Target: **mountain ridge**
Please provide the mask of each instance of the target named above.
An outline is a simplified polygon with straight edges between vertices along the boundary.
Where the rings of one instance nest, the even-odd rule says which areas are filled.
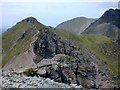
[[[118,87],[117,85],[119,75],[120,75],[117,68],[120,66],[117,66],[118,60],[117,56],[120,55],[119,45],[110,38],[104,35],[90,34],[84,34],[76,35],[75,33],[68,31],[46,26],[39,22],[33,17],[29,17],[19,22],[14,26],[4,33],[2,38],[3,40],[3,56],[2,60],[3,66],[3,71],[4,71],[8,70],[17,72],[21,71],[21,73],[26,75],[27,76],[38,76],[52,79],[57,82],[65,83],[70,84],[82,85],[83,88],[89,88],[93,89],[104,88],[111,88]],[[93,22],[90,26],[96,22],[98,21]],[[109,26],[108,22],[108,27],[112,25],[110,24]]]

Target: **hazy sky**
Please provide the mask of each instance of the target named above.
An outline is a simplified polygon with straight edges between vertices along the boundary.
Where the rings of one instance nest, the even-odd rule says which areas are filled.
[[[82,16],[90,18],[99,18],[107,9],[112,8],[118,8],[118,3],[116,3],[120,0],[116,0],[113,2],[96,2],[93,0],[91,1],[93,2],[88,2],[85,0],[87,2],[82,2],[75,0],[55,0],[57,1],[53,0],[39,0],[39,3],[38,0],[32,0],[28,2],[28,0],[25,3],[25,0],[21,0],[21,2],[15,2],[15,0],[3,0],[5,1],[1,3],[0,11],[1,9],[0,13],[2,16],[2,20],[0,28],[4,28],[3,29],[9,28],[14,25],[19,21],[28,17],[31,16],[35,17],[38,21],[46,25],[55,27],[55,26],[64,21],[77,17],[82,17]]]

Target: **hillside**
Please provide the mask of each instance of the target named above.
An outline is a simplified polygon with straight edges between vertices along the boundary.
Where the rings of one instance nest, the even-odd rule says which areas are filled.
[[[119,39],[120,38],[119,34],[120,36],[120,22],[119,24],[120,20],[120,10],[118,9],[113,10],[115,9],[110,9],[108,10],[97,20],[89,26],[86,30],[81,33],[84,34],[97,34],[104,35],[111,38],[115,40]]]
[[[37,33],[39,29],[41,29],[44,25],[40,23],[33,17],[29,17],[19,22],[14,26],[10,28],[5,32],[2,35],[2,46],[3,58],[2,62],[3,60],[2,65],[4,66],[9,60],[18,55],[22,53],[23,52],[27,51],[30,47],[30,43],[32,42],[33,38],[33,36]]]
[[[95,19],[91,19],[83,17],[78,17],[73,19],[72,19],[64,22],[56,26],[58,27],[55,28],[66,30],[73,33],[78,34],[82,33],[89,25],[95,21]]]

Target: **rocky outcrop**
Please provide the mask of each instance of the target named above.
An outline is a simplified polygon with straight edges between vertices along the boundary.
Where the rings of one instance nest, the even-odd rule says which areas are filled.
[[[120,52],[119,47],[120,47],[118,43],[116,41],[114,42],[110,43],[112,44],[104,43],[103,46],[102,44],[100,48],[101,48],[102,53],[106,56],[118,57],[118,56]]]
[[[23,31],[21,34],[21,35],[20,39],[24,39],[26,35],[27,31]]]
[[[36,55],[36,59],[35,57],[34,61],[37,65],[38,69],[39,73],[38,73],[41,77],[50,78],[54,80],[55,81],[64,83],[81,85],[85,87],[86,88],[100,88],[113,87],[115,86],[109,76],[110,76],[110,72],[109,70],[104,63],[101,62],[98,57],[82,46],[77,46],[69,40],[63,38],[59,36],[53,31],[52,31],[47,28],[45,28],[40,31],[41,33],[38,39],[35,41],[34,46],[34,52]],[[44,74],[42,71],[42,74],[39,70],[44,70]],[[49,63],[46,63],[46,60],[48,60]],[[99,66],[98,64],[99,62]]]
[[[69,55],[75,57],[76,55],[81,53],[79,49],[80,48],[74,47],[74,45],[72,43],[67,40],[63,39],[60,37],[59,37],[54,33],[46,28],[41,30],[41,34],[40,36],[34,44],[34,51],[37,56],[39,56],[39,59],[41,56],[41,59],[53,58],[56,54],[62,54]],[[36,61],[34,62],[38,62],[40,61]]]

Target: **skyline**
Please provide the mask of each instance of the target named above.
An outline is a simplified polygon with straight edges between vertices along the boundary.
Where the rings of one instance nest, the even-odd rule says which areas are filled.
[[[118,2],[19,2],[21,3],[15,2],[5,2],[3,3],[2,4],[2,23],[0,27],[1,29],[5,29],[9,28],[13,26],[18,22],[26,18],[31,16],[34,17],[40,22],[45,25],[50,26],[56,27],[56,26],[62,22],[78,17],[96,18],[102,17],[100,16],[107,10],[111,8],[116,9],[114,8],[118,8]]]

